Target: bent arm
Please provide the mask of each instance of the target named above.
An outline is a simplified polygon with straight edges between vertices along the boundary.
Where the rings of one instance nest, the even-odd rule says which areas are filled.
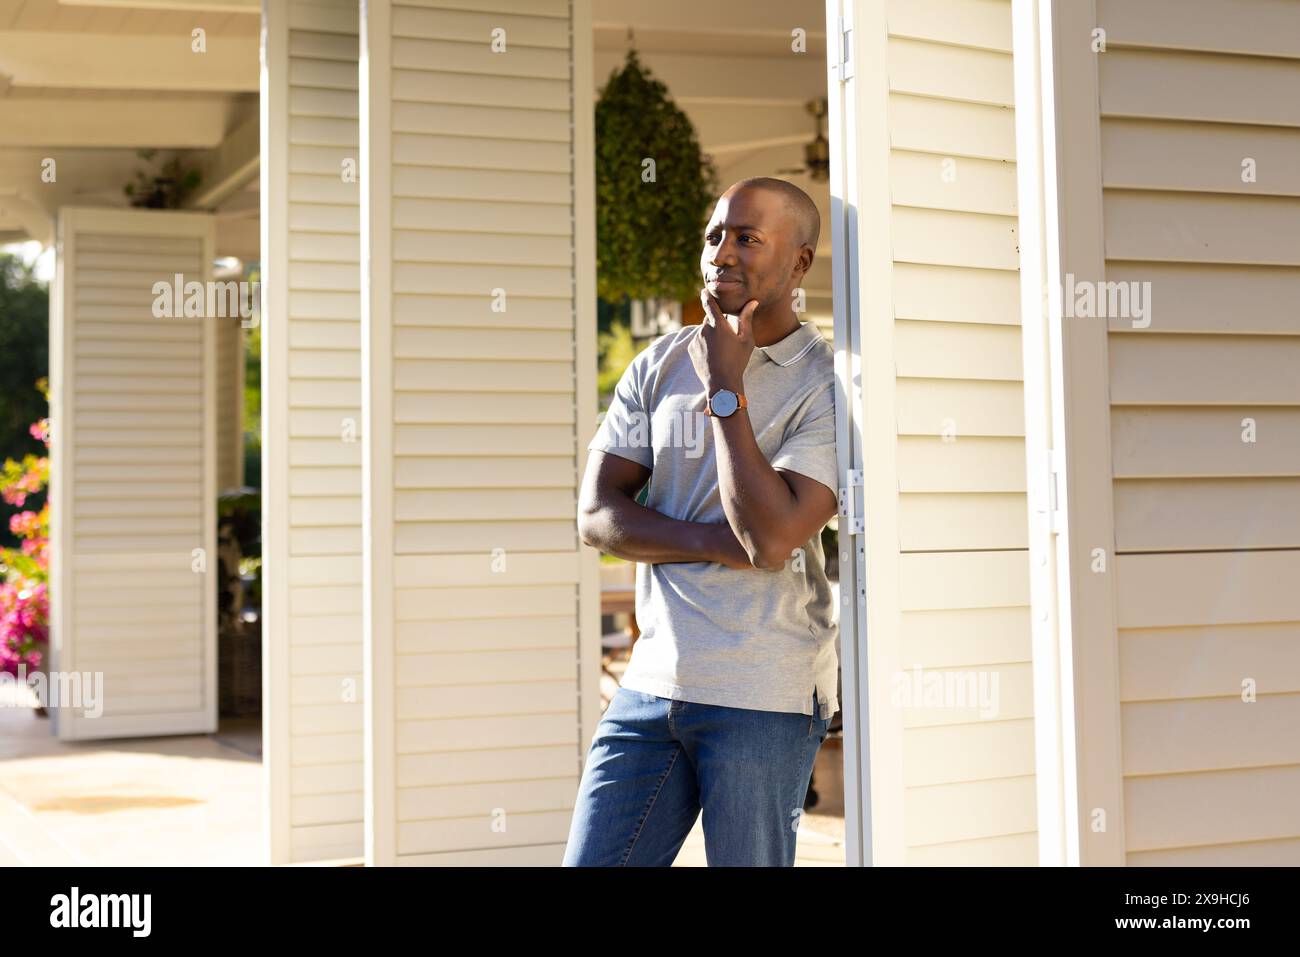
[[[677,562],[716,562],[735,568],[753,568],[748,555],[727,523],[702,523],[674,519],[637,503],[634,498],[650,477],[650,468],[617,455],[592,450],[589,455],[578,502],[577,529],[583,542],[603,552],[625,560],[651,564]]]
[[[758,445],[746,409],[726,417],[712,417],[722,502],[731,527],[755,567],[770,570],[781,569],[795,549],[803,545],[831,519],[838,507],[835,493],[821,482],[796,472],[775,468],[767,461]]]

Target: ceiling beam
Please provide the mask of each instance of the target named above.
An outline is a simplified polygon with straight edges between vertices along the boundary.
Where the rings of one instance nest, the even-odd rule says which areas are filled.
[[[814,182],[805,167],[805,158],[801,144],[800,148],[787,147],[759,149],[751,153],[722,159],[718,164],[719,178],[726,184],[754,176],[773,176],[793,182],[808,193],[817,204],[824,222],[828,221],[829,187],[826,182]],[[794,168],[797,172],[780,172]]]
[[[215,218],[215,245],[214,250],[217,257],[233,256],[245,261],[261,260],[261,245],[260,224],[256,210],[250,215],[230,216],[218,213]]]
[[[19,224],[26,237],[39,241],[44,247],[49,245],[53,237],[53,219],[50,212],[18,190],[11,188],[0,188],[0,219],[8,225]]]
[[[210,149],[223,140],[229,106],[224,98],[145,98],[133,97],[84,99],[75,97],[10,97],[0,98],[0,125],[6,147],[35,147],[47,149],[73,147]]]
[[[731,157],[739,154],[771,149],[784,149],[789,152],[791,147],[796,147],[801,154],[803,146],[814,138],[811,132],[747,141],[730,143],[703,147],[703,151],[709,153],[716,161],[729,162]]]
[[[640,0],[600,0],[593,11],[593,26],[600,28],[631,26],[635,29],[668,29],[694,33],[703,31],[736,34],[761,34],[790,36],[790,31],[797,27],[803,28],[809,36],[823,36],[825,32],[825,9],[823,3],[792,4],[787,0],[747,0],[742,4],[702,3],[697,0],[655,0],[654,4]]]
[[[70,205],[89,206],[126,207],[128,199],[124,193],[124,185],[135,180],[137,172],[157,170],[159,164],[177,153],[166,150],[153,162],[143,161],[132,149],[26,149],[0,149],[0,193],[16,195],[30,201],[52,219],[57,208]],[[179,153],[189,165],[204,154]],[[55,160],[55,165],[47,167],[46,158]],[[44,173],[54,177],[46,180]],[[236,194],[241,201],[244,194]],[[229,201],[222,208],[229,208]]]
[[[680,104],[697,131],[702,151],[718,157],[776,146],[803,144],[813,139],[816,134],[812,116],[801,105],[728,105],[689,103]]]
[[[217,148],[201,159],[200,165],[202,180],[198,189],[185,206],[194,209],[213,209],[257,177],[260,168],[259,113],[253,109],[241,124],[235,127]]]
[[[638,58],[654,77],[666,85],[672,98],[678,102],[718,103],[791,104],[801,106],[810,98],[826,95],[827,82],[825,59],[802,54],[794,54],[778,57],[729,57],[722,61],[711,55],[645,53]],[[593,70],[598,86],[603,87],[611,73],[623,68],[625,55],[612,51],[594,51]]]
[[[0,31],[0,62],[14,87],[225,92],[257,92],[259,88],[259,41],[257,36],[209,36],[203,53],[192,52],[190,34],[107,34],[43,31]]]
[[[260,14],[262,0],[58,0],[59,5],[70,7],[91,7],[121,9],[147,9],[180,11]]]

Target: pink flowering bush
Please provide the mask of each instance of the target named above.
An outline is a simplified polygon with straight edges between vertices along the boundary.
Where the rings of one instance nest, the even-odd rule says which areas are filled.
[[[49,614],[48,565],[49,505],[48,501],[37,511],[26,509],[9,517],[9,528],[21,541],[20,548],[0,548],[0,573],[4,574],[0,587],[0,670],[17,676],[19,667],[25,664],[28,674],[40,668],[48,643]],[[29,498],[43,491],[49,482],[49,457],[27,454],[20,463],[7,458],[0,476],[0,496],[6,503],[22,508]],[[31,434],[49,448],[49,421],[44,418],[31,427]]]

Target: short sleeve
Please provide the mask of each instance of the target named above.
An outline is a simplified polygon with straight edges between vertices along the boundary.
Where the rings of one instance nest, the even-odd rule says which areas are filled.
[[[643,396],[643,379],[646,366],[647,352],[641,352],[627,367],[617,383],[610,406],[587,449],[612,453],[639,463],[649,468],[653,468],[653,452],[651,444],[650,423]]]
[[[787,437],[770,464],[775,468],[785,469],[818,480],[838,496],[839,465],[836,444],[836,431],[834,397],[834,383],[817,393],[807,410]]]

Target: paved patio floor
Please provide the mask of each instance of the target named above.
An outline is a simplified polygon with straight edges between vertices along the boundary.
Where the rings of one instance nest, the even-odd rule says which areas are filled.
[[[258,865],[261,861],[261,720],[224,721],[218,734],[61,743],[52,734],[49,718],[39,717],[26,701],[0,700],[0,864],[52,866],[129,866]],[[8,685],[0,694],[12,694],[15,689]]]
[[[49,719],[36,715],[29,699],[13,700],[14,686],[0,687],[0,866],[255,866],[261,863],[262,766],[260,756],[260,719],[224,720],[217,734],[65,743],[53,737]],[[797,866],[844,866],[843,816],[808,814],[800,821]],[[703,831],[698,821],[673,866],[705,866]]]

